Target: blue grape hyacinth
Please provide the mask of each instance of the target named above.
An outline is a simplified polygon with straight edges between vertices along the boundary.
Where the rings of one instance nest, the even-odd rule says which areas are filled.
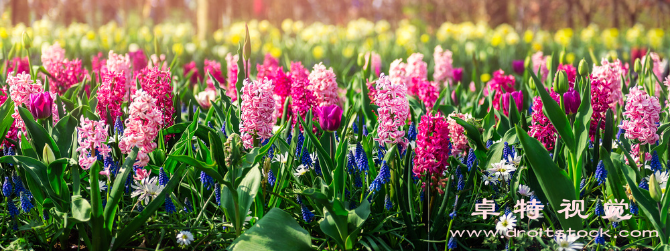
[[[597,166],[595,174],[595,178],[598,183],[598,185],[601,185],[605,183],[607,176],[608,172],[605,169],[604,165],[602,160],[600,160]]]
[[[383,184],[385,184],[390,181],[390,169],[385,160],[382,164],[382,167],[378,175],[373,181],[369,188],[369,190],[375,192],[380,190]]]

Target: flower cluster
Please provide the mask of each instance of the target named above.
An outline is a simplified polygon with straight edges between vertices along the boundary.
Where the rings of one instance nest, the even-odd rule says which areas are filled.
[[[123,115],[122,107],[121,106],[126,96],[126,77],[124,72],[116,72],[108,70],[102,70],[101,77],[102,81],[97,94],[98,104],[96,107],[98,114],[101,118],[106,118],[108,111],[112,119]]]
[[[304,119],[308,111],[316,105],[316,98],[314,94],[309,88],[310,83],[308,79],[308,71],[304,68],[300,62],[291,64],[291,71],[290,75],[291,81],[291,92],[292,112],[294,116],[299,116]],[[294,117],[294,123],[297,122],[297,118]]]
[[[77,152],[79,152],[79,164],[83,170],[88,170],[98,158],[98,154],[105,158],[110,154],[111,150],[105,143],[107,139],[109,126],[103,120],[99,121],[93,121],[82,116],[80,119],[80,125],[77,129],[78,133],[78,145]]]
[[[434,82],[430,82],[425,79],[419,78],[412,78],[411,82],[416,91],[415,93],[419,96],[419,98],[423,103],[428,110],[432,109],[432,108],[439,97],[439,86],[436,86]]]
[[[533,103],[532,110],[534,111],[532,115],[532,121],[530,127],[530,136],[537,139],[544,145],[546,149],[551,151],[555,145],[556,137],[556,130],[544,113],[543,110],[543,102],[539,96],[533,99]],[[550,95],[556,102],[560,102],[560,96],[551,89]]]
[[[407,143],[407,139],[404,137],[405,133],[402,129],[409,114],[409,104],[406,97],[407,90],[405,85],[401,82],[393,82],[386,76],[382,75],[378,80],[376,86],[377,90],[376,103],[379,106],[378,111],[378,122],[377,137],[375,140],[379,142],[379,144],[399,144],[404,147]]]
[[[227,72],[227,89],[226,95],[230,97],[232,101],[237,101],[237,89],[236,84],[238,80],[239,68],[238,64],[239,56],[240,55],[228,53],[225,58],[226,62]]]
[[[625,112],[623,112],[624,119],[619,127],[625,131],[625,137],[629,139],[636,139],[642,143],[653,144],[660,138],[657,132],[660,116],[661,107],[658,98],[654,96],[650,96],[639,86],[637,87],[632,87],[627,95],[627,102],[625,106]]]
[[[615,109],[617,104],[623,104],[623,96],[621,90],[621,76],[625,74],[625,69],[621,66],[621,62],[618,60],[610,64],[607,60],[603,59],[601,63],[603,66],[595,66],[591,75],[591,101],[593,112],[590,128],[590,133],[592,141],[595,138],[596,128],[600,122],[601,130],[605,128],[605,123],[600,121],[606,119],[605,118],[606,112],[608,108]]]
[[[336,76],[332,68],[328,69],[321,63],[315,65],[312,72],[310,73],[308,77],[310,85],[309,84],[309,89],[314,92],[316,100],[316,105],[321,106],[326,106],[335,104],[339,103],[339,99],[337,94],[337,90],[338,86],[336,80]]]
[[[175,111],[174,110],[173,98],[171,82],[171,74],[169,70],[165,71],[161,70],[157,67],[146,68],[138,74],[137,78],[140,83],[143,90],[156,100],[156,104],[162,115],[163,123],[162,125],[166,127],[173,125],[174,121],[173,115]]]
[[[495,110],[500,110],[500,100],[502,96],[503,92],[511,92],[515,91],[515,78],[511,75],[504,75],[505,73],[502,69],[494,72],[493,78],[487,83],[487,87],[484,90],[484,95],[490,95],[492,92],[494,96],[493,101],[493,106]]]
[[[226,82],[221,69],[221,65],[219,62],[212,60],[205,59],[204,62],[204,79],[205,77],[208,88],[207,86],[208,89],[216,90],[216,89],[213,82],[212,81],[209,77],[210,73],[214,79],[218,81],[220,85],[224,85],[222,84]],[[226,87],[222,86],[220,87],[224,88]]]
[[[434,81],[439,83],[447,81],[453,79],[453,65],[452,52],[449,50],[445,50],[439,45],[435,47],[433,56],[435,64],[434,69],[433,77]]]
[[[272,127],[275,122],[273,114],[275,108],[273,98],[272,82],[267,79],[263,81],[255,81],[245,80],[242,90],[241,117],[242,124],[240,125],[241,138],[246,148],[250,148],[254,147],[254,142],[256,139],[259,143],[271,137],[272,131]]]
[[[452,112],[447,119],[449,134],[450,141],[452,144],[452,154],[456,156],[461,155],[467,154],[468,147],[468,139],[465,133],[465,129],[460,125],[451,117],[457,117],[466,121],[471,120],[472,116],[468,113],[463,114],[463,113]]]
[[[433,183],[437,182],[437,177],[442,176],[448,164],[449,150],[449,125],[444,117],[437,115],[432,115],[428,114],[423,116],[419,124],[418,129],[419,133],[417,137],[413,173],[418,177],[431,176]]]
[[[43,92],[42,86],[39,80],[34,84],[29,74],[25,73],[21,73],[14,76],[10,73],[7,78],[7,83],[9,86],[10,97],[14,104],[14,112],[11,116],[15,119],[16,125],[15,123],[16,128],[22,132],[26,132],[25,124],[22,119],[18,111],[18,108],[23,105],[29,105],[30,95]]]
[[[125,122],[126,128],[124,129],[123,136],[119,143],[119,147],[124,154],[131,152],[133,147],[137,146],[139,149],[136,165],[142,167],[147,165],[149,161],[148,153],[152,152],[157,145],[154,140],[158,134],[160,129],[164,122],[163,118],[155,99],[149,93],[144,90],[139,90],[132,96],[132,102],[129,107],[129,117]]]

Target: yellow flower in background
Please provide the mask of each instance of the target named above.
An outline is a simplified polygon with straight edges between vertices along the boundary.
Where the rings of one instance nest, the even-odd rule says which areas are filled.
[[[291,32],[293,25],[293,20],[289,19],[285,19],[284,21],[283,19],[281,26],[282,30],[286,33],[291,33]]]
[[[96,35],[95,32],[91,31],[88,31],[86,35],[86,36],[88,40],[92,40],[95,39]]]
[[[495,47],[497,47],[501,44],[503,40],[500,34],[494,34],[491,39],[490,44]]]
[[[505,38],[505,42],[510,45],[514,45],[518,44],[519,40],[520,40],[519,36],[516,32],[512,32],[508,34],[507,35]]]
[[[270,51],[270,53],[273,57],[278,58],[280,57],[282,53],[281,49],[277,48],[278,47],[273,47]]]
[[[530,43],[534,40],[533,39],[534,35],[532,31],[528,30],[527,29],[524,33],[523,39],[525,41],[523,42]]]
[[[351,58],[354,54],[355,53],[355,49],[353,45],[349,45],[345,47],[342,52],[342,55],[347,58]]]
[[[573,30],[570,28],[565,28],[559,30],[555,33],[554,40],[558,43],[564,46],[568,46],[568,45],[571,41],[574,34]]]
[[[258,25],[258,29],[260,32],[264,32],[268,31],[269,28],[271,28],[271,25],[269,21],[265,20],[262,20]]]
[[[598,31],[598,27],[595,25],[590,25],[581,31],[580,36],[581,40],[586,43],[588,43],[592,41],[595,37]]]
[[[182,55],[184,51],[184,45],[180,43],[175,43],[174,45],[173,43],[172,49],[173,53],[174,53],[178,56]]]
[[[634,26],[626,31],[626,40],[630,43],[631,43],[635,44],[643,33],[644,32],[644,28],[642,25],[638,24]]]
[[[292,27],[293,31],[293,32],[298,33],[304,28],[304,24],[303,21],[299,20],[299,21],[294,22]]]
[[[153,30],[154,35],[158,37],[162,37],[163,36],[163,32],[161,26],[159,25],[154,27],[154,32]]]
[[[540,51],[544,48],[543,47],[541,43],[534,42],[533,44],[532,42],[532,47],[533,51]]]
[[[664,35],[664,31],[661,29],[655,28],[657,29],[652,29],[648,31],[647,36],[647,40],[649,41],[649,45],[655,48],[659,48],[662,44]]]
[[[375,32],[378,34],[384,33],[390,30],[391,26],[389,22],[385,20],[379,20],[381,21],[377,21],[375,25]]]
[[[574,53],[571,52],[566,55],[565,59],[568,64],[572,64],[575,60],[575,58],[576,58]]]
[[[487,73],[485,73],[481,75],[480,78],[481,82],[487,82],[491,79],[491,75]]]
[[[0,27],[0,38],[5,39],[9,38],[8,37],[8,33],[6,28],[4,27]]]
[[[430,36],[427,34],[422,34],[420,38],[421,42],[424,43],[428,43],[430,40]]]
[[[604,45],[609,49],[613,49],[618,47],[619,31],[618,29],[614,28],[604,29],[601,35]]]
[[[312,51],[312,55],[313,55],[315,59],[321,59],[324,55],[325,51],[323,47],[321,46],[315,46]]]

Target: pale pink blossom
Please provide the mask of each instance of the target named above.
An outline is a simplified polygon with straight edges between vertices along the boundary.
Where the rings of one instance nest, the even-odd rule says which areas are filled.
[[[625,137],[632,140],[638,140],[640,143],[653,144],[659,139],[659,135],[656,133],[660,119],[661,106],[657,97],[648,95],[640,86],[630,88],[630,92],[627,95],[627,101],[625,107],[625,112],[623,112],[624,119],[619,127],[625,130]]]
[[[468,143],[468,139],[465,132],[465,129],[460,125],[451,117],[457,117],[466,121],[472,119],[472,115],[465,113],[466,114],[456,112],[452,112],[448,117],[447,120],[449,131],[449,139],[452,144],[452,154],[456,156],[466,153],[469,147]]]
[[[547,57],[543,56],[543,52],[541,51],[537,51],[539,52],[534,53],[531,58],[533,70],[533,73],[537,74],[539,69],[541,76],[541,81],[544,82],[548,76],[549,74],[549,70],[547,67]]]
[[[139,147],[137,161],[136,165],[142,167],[147,165],[149,161],[148,153],[152,152],[156,148],[157,144],[153,142],[158,134],[160,129],[164,122],[160,111],[156,104],[156,99],[142,89],[137,91],[132,97],[132,101],[129,107],[129,116],[125,123],[126,127],[119,143],[119,147],[122,153],[126,154],[132,151],[133,147]]]
[[[42,50],[41,58],[42,64],[47,71],[51,73],[54,72],[55,68],[65,60],[65,51],[58,42],[57,42],[52,45],[44,48]]]
[[[216,91],[213,89],[208,88],[203,91],[199,93],[195,96],[196,101],[205,109],[209,109],[211,106],[211,102],[215,100],[216,96]]]
[[[145,179],[145,178],[149,178],[150,174],[150,172],[143,168],[137,168],[135,169],[134,180],[141,181]]]
[[[272,81],[266,79],[263,81],[256,80],[252,81],[245,79],[242,91],[241,116],[241,124],[240,126],[241,138],[244,144],[245,148],[254,148],[254,141],[261,142],[272,136],[272,128],[275,122],[275,117],[272,115],[275,110]]]
[[[410,78],[407,73],[407,64],[403,63],[401,59],[396,59],[391,63],[389,73],[389,79],[393,85],[397,85],[401,84],[404,85],[406,90],[410,91],[412,83]]]
[[[83,170],[88,170],[97,159],[97,155],[99,154],[104,158],[110,154],[111,150],[106,144],[108,133],[108,125],[105,124],[104,120],[98,121],[93,121],[82,116],[80,119],[80,125],[77,129],[78,133],[78,147],[76,150],[79,154],[79,164]]]
[[[126,93],[130,90],[132,82],[132,69],[131,71],[132,64],[128,55],[128,54],[123,55],[115,53],[110,49],[106,63],[106,67],[110,72],[122,74],[124,77],[124,86]],[[127,101],[128,96],[124,95],[122,96],[126,99],[123,101]]]
[[[604,121],[607,109],[611,109],[615,112],[617,104],[623,104],[623,95],[621,91],[621,76],[626,74],[626,70],[618,59],[610,64],[606,59],[602,59],[602,66],[595,66],[591,75],[591,101],[593,112],[590,127],[590,136],[593,141],[595,138],[595,134],[597,130],[598,124],[600,121],[600,128],[602,131],[605,127]]]
[[[228,53],[225,58],[226,62],[227,72],[227,80],[226,95],[230,97],[232,101],[237,101],[237,91],[236,84],[238,80],[239,68],[238,64],[239,56],[240,55]]]
[[[452,52],[449,50],[445,50],[439,45],[435,47],[433,56],[435,65],[434,68],[433,78],[436,82],[445,84],[453,78],[453,65]]]
[[[407,93],[407,87],[401,82],[392,82],[388,77],[381,74],[380,78],[376,81],[377,96],[375,101],[378,106],[378,124],[376,141],[380,144],[399,144],[404,147],[407,143],[403,127],[409,115],[409,104],[406,97]]]
[[[13,73],[9,73],[7,77],[7,83],[9,87],[10,97],[14,104],[14,112],[12,116],[15,120],[16,124],[15,125],[17,129],[19,129],[20,133],[25,133],[26,129],[25,124],[20,115],[17,108],[23,105],[29,105],[29,99],[31,94],[44,92],[40,81],[38,79],[36,84],[33,84],[31,77],[28,73],[20,73],[13,77]]]
[[[313,71],[309,75],[308,79],[310,84],[308,87],[308,89],[314,92],[316,100],[317,106],[327,106],[339,103],[339,99],[337,93],[337,87],[336,76],[332,68],[327,69],[321,62],[313,67]]]

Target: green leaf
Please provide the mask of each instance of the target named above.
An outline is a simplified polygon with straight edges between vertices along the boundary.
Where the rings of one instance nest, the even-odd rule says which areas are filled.
[[[630,166],[626,165],[620,165],[623,167],[621,169],[623,173],[627,183],[629,185],[631,192],[637,203],[639,207],[644,213],[647,219],[659,233],[660,239],[663,244],[667,244],[667,239],[665,235],[663,230],[663,226],[660,218],[658,209],[657,204],[650,196],[649,191],[639,188],[635,180],[636,173]]]
[[[516,130],[517,136],[522,145],[525,152],[526,159],[530,162],[530,165],[542,189],[561,224],[563,229],[570,228],[577,231],[582,229],[582,223],[580,217],[572,217],[567,219],[557,212],[563,206],[560,206],[563,200],[576,200],[575,193],[575,188],[572,183],[566,172],[558,167],[551,159],[548,152],[538,140],[531,137],[517,125]]]
[[[261,181],[261,174],[259,168],[253,166],[250,171],[246,175],[236,189],[238,194],[238,202],[239,222],[243,223],[251,206],[259,189]],[[237,227],[242,227],[242,225],[238,225]]]
[[[230,250],[314,250],[311,244],[311,238],[308,232],[302,228],[300,226],[291,215],[278,208],[273,208],[262,218],[254,225],[232,243]]]
[[[45,145],[49,144],[53,151],[56,156],[62,156],[59,149],[57,145],[50,135],[42,126],[37,123],[30,112],[25,108],[19,106],[19,113],[21,117],[24,122],[34,144],[35,149],[43,149]],[[36,153],[41,156],[41,150]]]
[[[78,124],[77,120],[70,115],[61,118],[58,122],[54,127],[53,134],[53,138],[56,143],[61,151],[61,155],[58,157],[67,158],[71,157],[72,145],[73,139],[77,136],[75,136],[75,130]]]
[[[593,111],[591,106],[590,83],[587,83],[585,88],[581,95],[582,98],[581,103],[575,116],[574,129],[574,134],[577,138],[576,152],[572,152],[578,157],[581,157],[584,153],[588,146],[589,138],[590,123]],[[611,137],[609,143],[609,150],[611,150]],[[603,145],[607,144],[604,140]],[[610,132],[611,135],[611,129]]]
[[[99,180],[98,178],[101,167],[100,161],[95,161],[95,162],[90,169],[90,179],[91,205],[91,216],[90,221],[92,232],[92,239],[94,240],[92,250],[104,250],[103,246],[108,242],[106,237],[104,233],[104,227],[103,210],[101,194],[99,187]]]
[[[561,138],[565,144],[572,153],[576,155],[578,154],[577,147],[574,135],[567,117],[564,112],[560,107],[558,103],[554,100],[543,86],[538,86],[536,89],[540,95],[542,100],[544,113],[548,117],[552,124],[556,129]],[[535,74],[531,74],[536,83],[541,83]]]
[[[129,174],[132,172],[132,168],[134,164],[138,154],[139,149],[137,147],[133,147],[132,151],[128,155],[123,164],[121,168],[123,172],[117,175],[115,179],[109,195],[109,200],[108,200],[104,209],[103,216],[105,220],[105,229],[108,236],[111,236],[113,225],[116,215],[117,210],[118,210],[117,206],[123,196],[125,189],[125,183]]]
[[[72,218],[79,222],[87,222],[90,220],[91,216],[91,206],[88,201],[84,199],[79,195],[74,195],[71,200]]]

